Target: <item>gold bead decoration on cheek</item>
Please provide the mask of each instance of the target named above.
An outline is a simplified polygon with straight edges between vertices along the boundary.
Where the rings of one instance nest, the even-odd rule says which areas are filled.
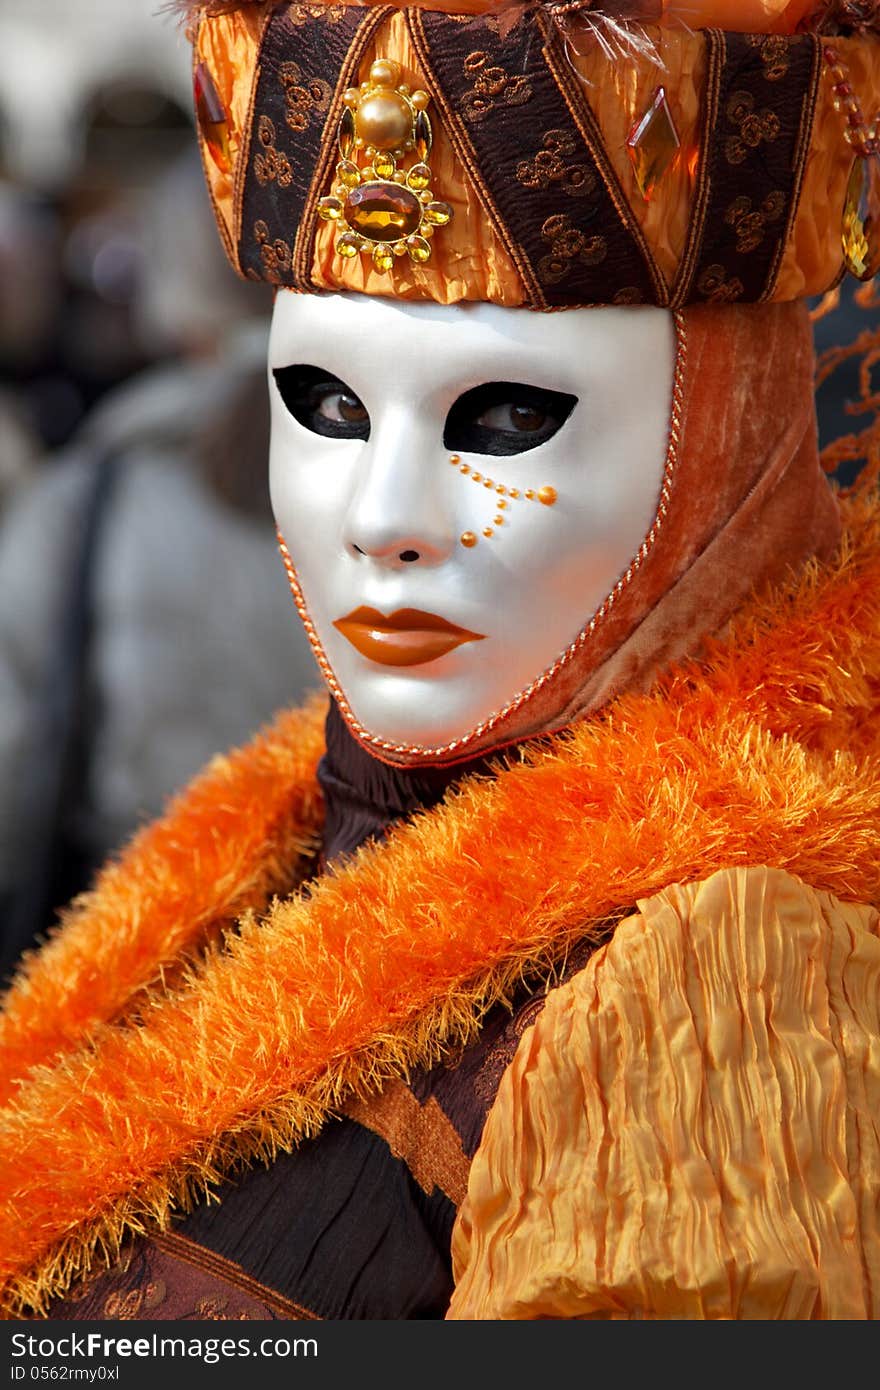
[[[450,464],[458,467],[461,474],[470,477],[473,482],[482,484],[485,489],[492,490],[499,495],[496,500],[498,512],[493,521],[493,526],[484,528],[482,534],[487,540],[493,537],[495,528],[503,526],[505,520],[510,520],[501,513],[510,508],[510,499],[517,500],[522,496],[525,500],[539,502],[546,506],[553,506],[558,499],[557,490],[551,485],[544,485],[537,490],[529,489],[522,495],[518,489],[510,489],[477,472],[471,472],[470,465],[462,462],[460,454],[452,454],[449,458]],[[461,544],[467,548],[473,548],[478,542],[478,536],[472,531],[465,531],[460,538]]]

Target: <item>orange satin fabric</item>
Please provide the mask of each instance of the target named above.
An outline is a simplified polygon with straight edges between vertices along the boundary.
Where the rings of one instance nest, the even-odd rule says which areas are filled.
[[[452,1241],[456,1287],[449,1314],[452,1319],[617,1318],[690,1319],[876,1319],[880,1313],[880,1219],[876,1200],[880,1161],[880,939],[876,909],[842,902],[780,871],[755,868],[723,871],[697,885],[673,886],[643,904],[574,980],[552,994],[505,1075],[474,1164]]]
[[[234,268],[239,272],[237,203],[246,168],[240,156],[245,147],[250,124],[250,109],[260,43],[269,14],[261,7],[246,6],[236,12],[216,16],[200,25],[194,47],[195,62],[206,62],[230,119],[230,140],[234,161],[233,173],[224,173],[214,161],[204,142],[200,140],[205,174],[222,241]]]

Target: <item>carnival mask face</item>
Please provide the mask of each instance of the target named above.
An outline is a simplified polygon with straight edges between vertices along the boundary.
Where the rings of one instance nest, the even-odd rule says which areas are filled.
[[[479,303],[445,306],[355,295],[301,295],[284,289],[277,294],[269,351],[272,410],[271,489],[276,521],[289,553],[293,588],[326,673],[340,689],[356,722],[373,738],[420,750],[443,749],[510,705],[560,658],[626,571],[655,522],[665,468],[676,351],[673,317],[659,308],[594,308],[546,314]]]

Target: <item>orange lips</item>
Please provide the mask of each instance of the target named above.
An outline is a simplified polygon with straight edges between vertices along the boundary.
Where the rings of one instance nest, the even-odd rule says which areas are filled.
[[[484,636],[455,625],[434,614],[411,608],[401,609],[387,617],[370,607],[360,607],[332,624],[362,655],[382,665],[404,667],[432,662],[466,642],[484,640]]]

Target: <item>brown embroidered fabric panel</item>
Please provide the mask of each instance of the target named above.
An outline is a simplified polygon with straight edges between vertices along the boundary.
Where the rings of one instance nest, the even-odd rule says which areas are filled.
[[[279,10],[270,21],[263,41],[243,197],[239,250],[240,265],[247,276],[279,285],[306,288],[295,252],[297,235],[301,232],[327,130],[336,105],[343,69],[360,28],[374,28],[378,13],[366,16],[364,9],[354,6],[313,7],[292,4]]]
[[[572,307],[598,303],[656,302],[658,288],[600,144],[588,105],[570,92],[565,97],[554,76],[542,26],[535,12],[526,12],[501,40],[497,16],[463,17],[412,9],[408,12],[414,42],[426,69],[438,75],[431,89],[458,155],[477,186],[487,211],[516,264],[533,307]]]
[[[707,119],[713,122],[705,138],[694,230],[700,245],[687,256],[695,268],[682,296],[686,301],[707,302],[761,301],[772,292],[786,240],[797,208],[808,147],[821,64],[821,47],[814,36],[794,37],[714,33],[706,41],[721,46],[720,63],[710,64],[710,90],[707,94]]]
[[[315,1320],[315,1315],[260,1284],[237,1265],[178,1235],[170,1234],[149,1240],[137,1240],[127,1249],[114,1269],[83,1282],[64,1300],[54,1304],[49,1313],[50,1319],[127,1321],[134,1320]]]

